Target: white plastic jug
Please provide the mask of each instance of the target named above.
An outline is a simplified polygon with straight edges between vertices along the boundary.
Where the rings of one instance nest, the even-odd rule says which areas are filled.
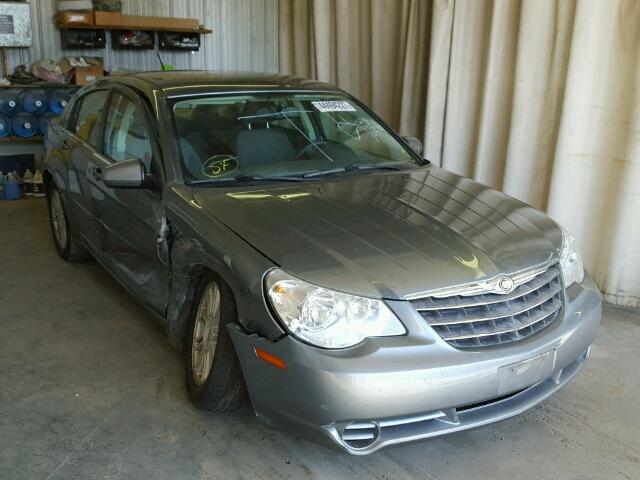
[[[31,169],[27,169],[23,178],[24,190],[24,195],[27,196],[33,196],[33,191],[32,187],[33,179],[33,173],[29,170]]]
[[[44,197],[44,191],[43,178],[41,172],[37,168],[32,180],[32,192],[34,197]]]

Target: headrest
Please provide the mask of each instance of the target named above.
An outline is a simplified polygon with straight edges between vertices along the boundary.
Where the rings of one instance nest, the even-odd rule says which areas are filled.
[[[262,108],[257,109],[256,114],[255,112],[254,118],[249,119],[249,123],[267,123],[271,121],[275,118],[278,118],[273,114],[277,113],[272,110],[263,106]]]

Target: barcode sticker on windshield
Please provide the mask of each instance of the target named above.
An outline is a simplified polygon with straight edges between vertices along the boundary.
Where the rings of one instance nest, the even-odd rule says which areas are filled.
[[[318,111],[323,112],[340,112],[357,111],[349,102],[345,101],[315,101],[311,102]]]

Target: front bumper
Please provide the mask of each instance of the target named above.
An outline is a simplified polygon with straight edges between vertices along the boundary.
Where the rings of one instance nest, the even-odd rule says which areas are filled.
[[[368,454],[387,445],[408,442],[484,425],[516,415],[544,400],[569,381],[584,364],[598,328],[601,315],[601,295],[588,277],[581,285],[573,285],[566,293],[566,304],[561,317],[543,331],[524,340],[497,347],[459,350],[449,345],[432,330],[408,302],[387,302],[407,327],[408,336],[370,339],[355,347],[339,350],[328,350],[312,347],[287,336],[275,342],[244,333],[237,327],[229,327],[256,414],[269,425],[284,428],[329,442],[353,454]],[[280,369],[256,357],[256,347],[282,359],[288,368]]]

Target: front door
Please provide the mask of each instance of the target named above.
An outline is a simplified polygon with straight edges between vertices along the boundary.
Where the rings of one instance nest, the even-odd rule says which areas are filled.
[[[68,175],[68,196],[71,201],[71,207],[74,212],[73,218],[78,224],[73,226],[82,237],[86,245],[96,257],[100,258],[102,250],[100,243],[101,239],[100,227],[96,214],[94,200],[102,195],[94,180],[93,173],[99,158],[100,139],[104,117],[104,110],[109,94],[109,90],[98,90],[89,93],[78,99],[78,105],[76,109],[75,121],[71,124],[72,133],[62,140],[61,148],[65,151],[69,162]]]
[[[166,254],[163,243],[164,209],[160,193],[150,189],[112,189],[99,182],[102,195],[94,201],[102,227],[103,261],[107,267],[151,308],[163,314],[167,298],[169,275]],[[132,92],[119,88],[113,91],[107,108],[102,147],[102,170],[115,162],[136,158],[142,160],[147,171],[157,179],[162,179],[159,152],[150,124],[146,108]]]

